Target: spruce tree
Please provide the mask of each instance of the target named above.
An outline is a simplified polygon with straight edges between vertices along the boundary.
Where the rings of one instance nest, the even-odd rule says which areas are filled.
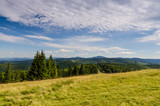
[[[73,75],[73,71],[71,66],[69,66],[68,75],[68,76],[72,76]]]
[[[79,75],[79,67],[77,65],[74,67],[73,74],[75,75]]]
[[[3,83],[4,81],[4,80],[5,76],[4,78],[5,73],[4,72],[0,72],[0,83]]]
[[[11,66],[9,62],[7,65],[7,68],[5,74],[5,80],[3,80],[7,83],[11,82],[11,71],[10,73],[11,69],[10,66]]]
[[[79,73],[81,75],[85,73],[83,73],[84,69],[84,65],[82,64],[80,68]]]
[[[40,54],[37,50],[37,54],[35,56],[31,66],[30,70],[28,74],[28,77],[32,80],[38,80],[50,78],[50,76],[54,75],[54,77],[58,77],[57,69],[53,62],[52,56],[50,56],[50,58],[46,66],[46,58],[44,53],[42,49],[41,53]],[[56,66],[56,63],[55,64]]]
[[[31,67],[29,71],[28,76],[30,80],[37,80],[38,78],[39,73],[38,75],[39,72],[39,66],[38,62],[39,64],[40,54],[38,50],[36,54],[34,57],[33,61],[31,65]]]
[[[54,78],[58,78],[58,72],[56,64],[56,61],[54,61],[53,64],[54,76]]]
[[[41,54],[38,62],[39,68],[38,75],[38,79],[45,79],[47,77],[47,73],[46,62],[46,58],[44,53],[42,49]]]
[[[52,55],[51,54],[47,63],[47,71],[48,69],[47,73],[49,78],[53,78],[54,76],[53,61]]]
[[[21,76],[21,71],[17,70],[16,70],[12,72],[12,82],[18,82],[22,81]]]
[[[27,77],[28,71],[21,71],[20,75],[21,74],[20,76],[22,81],[27,80]]]

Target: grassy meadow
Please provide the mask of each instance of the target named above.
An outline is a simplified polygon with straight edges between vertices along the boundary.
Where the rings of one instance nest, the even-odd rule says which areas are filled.
[[[38,81],[31,81],[16,83],[4,84],[0,84],[0,105],[34,105],[39,106],[44,105],[48,106],[63,105],[84,105],[93,105],[97,106],[101,105],[116,106],[126,106],[130,105],[132,106],[136,105],[141,106],[156,106],[160,105],[160,70],[156,69],[149,69],[147,70],[138,71],[132,72],[123,73],[109,74],[97,74],[82,76],[55,79]]]

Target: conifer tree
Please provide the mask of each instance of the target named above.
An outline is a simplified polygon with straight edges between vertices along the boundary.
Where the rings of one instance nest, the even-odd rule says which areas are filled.
[[[21,75],[20,76],[22,81],[27,80],[27,77],[28,71],[21,71]]]
[[[65,69],[62,69],[58,71],[58,77],[65,77],[66,76],[65,73],[66,75]]]
[[[4,77],[5,79],[4,75],[5,73],[4,72],[0,72],[0,83],[3,83],[4,81]]]
[[[54,61],[53,64],[54,76],[54,78],[58,78],[58,72],[56,64],[56,61]]]
[[[73,71],[71,66],[69,66],[68,75],[68,76],[72,76],[73,75]]]
[[[79,67],[77,65],[74,67],[73,74],[75,75],[79,75]]]
[[[38,75],[38,79],[45,79],[47,77],[47,73],[46,62],[46,58],[44,53],[42,49],[40,57],[38,60],[40,61],[38,61],[39,67]]]
[[[5,82],[7,83],[11,82],[11,74],[10,70],[11,72],[10,63],[9,64],[8,62],[7,67],[5,74]]]
[[[83,73],[84,69],[84,65],[82,64],[80,68],[79,73],[81,75],[85,73]]]
[[[53,78],[54,76],[53,61],[52,55],[51,54],[47,63],[47,68],[48,72],[47,73],[49,78]]]
[[[34,57],[33,61],[31,65],[31,67],[29,71],[28,76],[30,80],[37,80],[38,78],[39,73],[38,75],[39,70],[39,66],[38,62],[39,64],[40,54],[38,50],[36,54]]]
[[[18,70],[16,70],[12,72],[12,82],[18,82],[22,81],[21,76],[21,72]]]

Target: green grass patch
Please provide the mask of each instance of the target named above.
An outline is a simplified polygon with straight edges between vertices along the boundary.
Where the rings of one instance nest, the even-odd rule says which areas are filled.
[[[97,106],[99,105],[128,106],[128,105],[133,106],[137,105],[138,106],[156,106],[160,105],[160,70],[153,70],[149,69],[151,70],[144,70],[140,71],[123,73],[111,74],[100,74],[81,76],[66,78],[39,81],[27,82],[16,83],[8,84],[1,84],[0,87],[0,104],[3,105],[35,105],[39,106],[44,105],[95,105]]]

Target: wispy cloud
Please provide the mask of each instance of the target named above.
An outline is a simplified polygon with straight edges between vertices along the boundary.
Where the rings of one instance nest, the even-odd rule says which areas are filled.
[[[9,29],[5,27],[1,27],[0,25],[0,29],[8,30]]]
[[[77,55],[77,56],[86,57],[90,56],[89,55],[88,53],[80,53],[78,54]]]
[[[160,51],[158,51],[156,52],[153,53],[160,54]]]
[[[30,35],[23,35],[28,38],[38,39],[42,40],[53,41],[54,39],[49,37],[43,36]]]
[[[160,43],[156,43],[156,45],[160,45]]]
[[[73,50],[61,49],[57,51],[56,52],[56,53],[65,52],[75,52]]]
[[[45,46],[50,47],[59,48],[63,50],[64,49],[69,49],[73,51],[77,50],[75,51],[80,51],[95,52],[102,52],[109,53],[109,54],[116,51],[129,50],[127,49],[126,49],[118,47],[112,47],[106,48],[93,46],[79,45],[80,46],[76,45],[67,45],[57,44],[53,43],[43,42],[43,46],[44,44]]]
[[[117,52],[117,54],[121,54],[125,55],[130,54],[136,54],[136,52],[129,52],[125,51],[127,52]]]
[[[20,43],[31,42],[31,41],[23,37],[16,36],[3,34],[4,33],[0,33],[0,40],[3,41],[14,43]]]
[[[108,40],[107,38],[98,37],[89,35],[84,35],[80,36],[73,36],[69,38],[63,39],[64,41],[77,42],[83,42],[81,43],[86,42],[98,42]]]
[[[47,50],[43,51],[46,53],[44,54],[52,54],[54,52]]]
[[[140,37],[136,39],[140,42],[144,42],[155,41],[160,41],[160,30],[158,30],[154,32],[153,35],[146,36],[144,37]]]
[[[160,28],[160,17],[159,12],[160,12],[159,8],[160,2],[159,0],[46,0],[48,1],[40,0],[36,1],[30,0],[1,0],[0,7],[0,15],[6,17],[8,20],[22,23],[26,25],[36,26],[46,28],[50,27],[50,30],[54,30],[53,26],[60,27],[68,30],[69,29],[77,29],[77,30],[85,28],[92,32],[104,32],[113,30],[117,30],[120,31],[133,29],[138,30],[148,30],[156,28]]]

